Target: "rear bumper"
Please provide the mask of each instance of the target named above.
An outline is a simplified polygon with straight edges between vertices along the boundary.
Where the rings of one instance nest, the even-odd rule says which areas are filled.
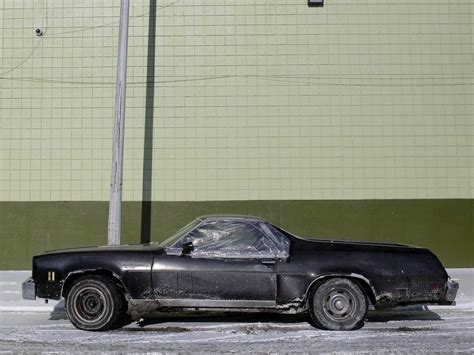
[[[31,278],[26,279],[22,284],[22,295],[23,299],[31,300],[35,300],[36,298],[36,286],[35,281]]]
[[[455,305],[455,298],[456,298],[459,287],[459,283],[450,279],[449,279],[446,284],[444,289],[443,296],[440,301],[439,304],[444,305]]]

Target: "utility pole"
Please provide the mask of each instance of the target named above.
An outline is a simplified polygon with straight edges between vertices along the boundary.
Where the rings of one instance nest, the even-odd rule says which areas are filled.
[[[129,0],[121,0],[118,55],[115,107],[115,116],[113,140],[112,165],[109,211],[108,226],[108,245],[119,245],[121,232],[121,210],[122,192],[123,170],[124,136],[125,104],[127,64],[128,40],[129,8]]]

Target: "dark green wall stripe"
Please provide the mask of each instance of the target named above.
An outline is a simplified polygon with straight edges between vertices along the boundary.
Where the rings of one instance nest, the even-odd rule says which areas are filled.
[[[418,200],[355,200],[281,201],[213,201],[191,202],[151,202],[151,241],[161,240],[197,215],[216,213],[235,213],[261,216],[288,230],[301,235],[345,239],[400,242],[427,247],[434,251],[447,267],[474,267],[474,199],[446,199]],[[45,250],[78,246],[106,244],[107,238],[107,224],[108,202],[0,202],[0,269],[29,269],[32,256]],[[122,243],[140,243],[141,202],[123,202]]]

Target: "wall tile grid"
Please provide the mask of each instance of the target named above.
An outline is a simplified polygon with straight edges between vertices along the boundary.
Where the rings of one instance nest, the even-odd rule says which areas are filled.
[[[152,167],[150,199],[164,201],[224,200],[450,198],[474,198],[473,83],[473,3],[461,1],[422,0],[411,2],[327,0],[323,8],[308,8],[305,1],[157,0],[154,80],[149,76],[152,59],[148,41],[150,9],[148,1],[134,0],[131,7],[124,185],[124,200],[142,200],[144,156],[145,119],[153,110],[153,147],[145,151],[146,167]],[[119,1],[5,0],[0,5],[0,201],[107,200],[109,192]],[[36,26],[45,29],[42,38],[34,35]]]

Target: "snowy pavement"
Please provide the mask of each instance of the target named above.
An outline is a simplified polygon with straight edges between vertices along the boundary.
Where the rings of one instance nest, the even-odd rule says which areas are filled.
[[[447,270],[453,278],[460,280],[460,289],[455,307],[443,306],[425,306],[402,308],[395,311],[370,312],[368,321],[362,330],[350,332],[331,332],[318,330],[309,325],[304,316],[287,316],[270,314],[186,316],[167,315],[155,322],[144,324],[133,324],[119,330],[99,333],[88,332],[76,330],[65,318],[61,305],[56,302],[45,304],[43,300],[29,301],[21,300],[21,282],[29,276],[29,272],[17,271],[0,271],[0,353],[17,352],[33,353],[44,352],[120,352],[124,353],[159,352],[308,352],[351,352],[372,353],[423,352],[430,353],[463,352],[474,353],[474,269],[451,269]]]

